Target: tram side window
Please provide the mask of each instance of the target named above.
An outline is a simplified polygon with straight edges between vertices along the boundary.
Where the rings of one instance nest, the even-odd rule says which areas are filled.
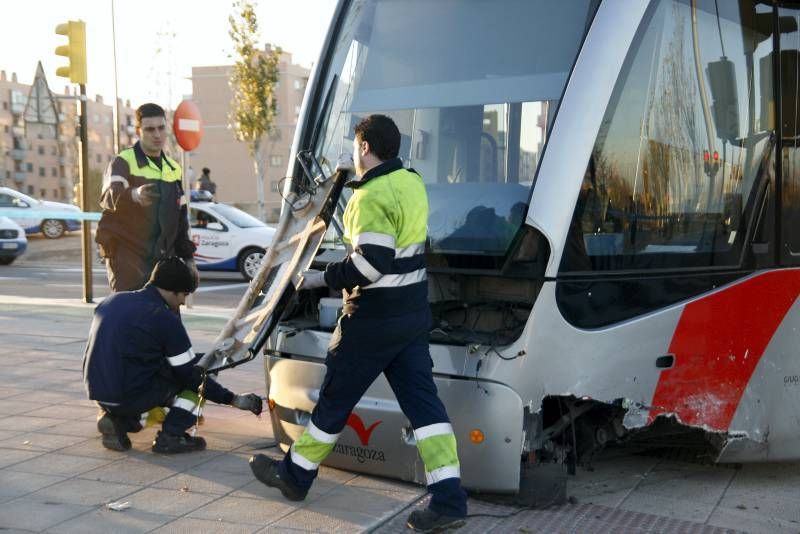
[[[756,66],[772,52],[772,39],[756,21],[766,8],[751,0],[736,2],[661,0],[651,4],[623,65],[586,170],[561,265],[562,272],[737,266],[742,263],[746,230],[754,219],[754,208],[772,145],[769,101],[773,81]]]
[[[782,220],[781,233],[783,237],[781,253],[783,264],[800,265],[800,110],[798,106],[800,102],[800,9],[796,6],[779,7],[781,27],[781,49],[780,54],[782,110],[782,157],[781,166],[782,174],[781,205]]]

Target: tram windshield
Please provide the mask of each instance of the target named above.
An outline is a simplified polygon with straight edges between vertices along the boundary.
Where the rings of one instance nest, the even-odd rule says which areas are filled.
[[[351,150],[354,124],[371,113],[385,113],[393,118],[402,133],[400,156],[406,166],[414,167],[426,183],[430,202],[429,233],[431,253],[452,256],[504,256],[525,217],[534,176],[556,109],[581,44],[599,2],[595,0],[576,0],[551,4],[526,0],[471,1],[453,0],[353,0],[343,20],[329,60],[323,91],[327,96],[320,116],[311,119],[318,129],[314,153],[323,164],[332,166],[340,152]]]

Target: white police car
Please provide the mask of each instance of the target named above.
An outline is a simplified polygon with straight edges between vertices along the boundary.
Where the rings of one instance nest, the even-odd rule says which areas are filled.
[[[8,217],[0,216],[0,265],[9,265],[26,251],[27,245],[27,240],[23,228]]]
[[[258,270],[266,248],[271,244],[275,230],[256,218],[232,206],[211,201],[191,201],[190,206],[190,236],[196,247],[195,260],[199,270],[218,271],[238,271],[249,281]],[[192,198],[199,198],[193,191]]]
[[[6,187],[0,187],[0,206],[6,213],[10,210],[19,212],[8,216],[22,227],[27,235],[41,232],[46,238],[55,239],[61,237],[67,230],[72,231],[80,229],[80,220],[64,218],[67,212],[81,212],[78,207],[70,204],[35,199],[16,190]]]

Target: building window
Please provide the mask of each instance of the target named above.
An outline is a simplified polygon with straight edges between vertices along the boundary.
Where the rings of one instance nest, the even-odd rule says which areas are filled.
[[[58,191],[59,190],[54,188],[53,191],[53,198],[58,198],[59,196]]]
[[[32,171],[33,173],[33,164],[30,162],[29,161],[26,165],[27,172],[31,173]]]
[[[278,155],[274,155],[270,157],[270,165],[274,167],[282,165],[282,156]]]
[[[44,155],[45,151],[45,150],[44,146],[40,146],[42,145],[38,146],[38,154],[40,155]]]
[[[270,191],[275,192],[280,192],[279,189],[280,185],[280,181],[273,180],[270,184]]]
[[[295,79],[293,83],[295,91],[296,90],[301,90],[303,87],[303,85],[299,79]]]
[[[33,195],[34,193],[34,186],[30,185],[28,185],[27,188],[27,192],[29,195]]]
[[[57,155],[58,152],[57,147],[53,146],[52,148],[51,146],[51,155]]]
[[[46,169],[43,167],[39,167],[39,176],[41,177],[45,177],[46,175]]]
[[[54,167],[52,168],[51,169],[51,175],[52,177],[56,177],[58,176],[58,172],[56,168]]]
[[[40,197],[42,198],[46,198],[46,191],[43,187],[41,190],[40,188]]]

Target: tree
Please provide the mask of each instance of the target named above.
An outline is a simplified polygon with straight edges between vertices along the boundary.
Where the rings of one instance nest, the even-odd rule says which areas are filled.
[[[250,156],[253,160],[257,182],[258,216],[261,220],[265,220],[264,205],[264,178],[267,156],[265,148],[264,137],[273,130],[277,106],[274,90],[279,77],[278,63],[281,55],[281,49],[268,47],[263,52],[256,44],[259,38],[257,20],[254,3],[249,0],[238,0],[233,4],[234,14],[229,17],[229,34],[234,44],[234,48],[237,59],[233,66],[229,83],[233,93],[232,107],[229,117],[231,127],[235,133],[236,139],[247,144]]]

